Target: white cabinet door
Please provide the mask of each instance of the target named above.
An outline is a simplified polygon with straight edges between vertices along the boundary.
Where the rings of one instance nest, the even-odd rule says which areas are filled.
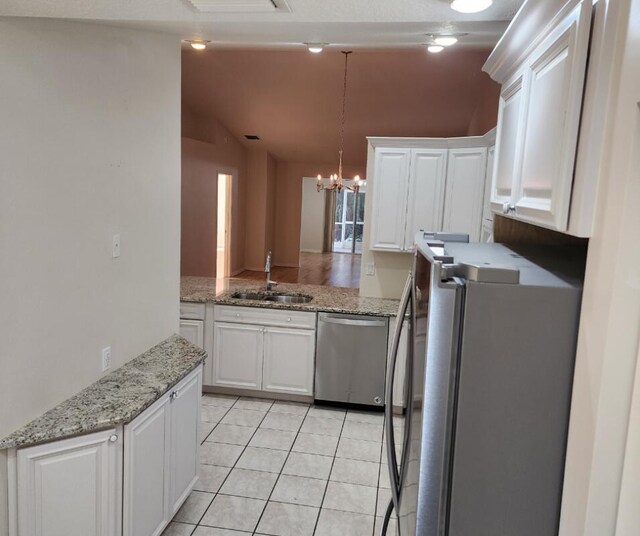
[[[114,428],[105,431],[17,450],[18,501],[18,532],[20,536],[115,536],[120,534],[122,453],[122,438],[118,437]],[[110,441],[114,435],[116,440]]]
[[[373,191],[371,226],[371,250],[400,251],[404,250],[404,244],[407,204],[409,169],[411,153],[410,149],[394,149],[380,148],[375,150],[374,177],[369,186]]]
[[[524,71],[520,71],[505,84],[502,90],[499,101],[498,123],[496,143],[495,162],[491,182],[490,197],[492,210],[499,213],[506,212],[505,207],[509,207],[513,202],[517,185],[520,180],[522,155],[524,147],[524,139],[527,99],[526,94]]]
[[[261,389],[263,340],[263,332],[264,328],[260,326],[215,322],[214,329],[213,380],[213,385],[236,387],[247,389]]]
[[[443,231],[450,232],[468,233],[470,241],[479,241],[480,236],[485,174],[486,170],[486,148],[458,148],[449,150],[447,172],[443,227]]]
[[[495,146],[491,146],[487,148],[485,184],[482,219],[483,223],[487,221],[493,221],[493,213],[491,209],[491,188],[494,166]]]
[[[175,514],[189,494],[198,478],[199,460],[199,430],[202,372],[202,366],[197,369],[175,387],[172,391],[170,406],[171,415],[170,452],[170,483],[169,512],[170,518]]]
[[[199,347],[204,348],[204,322],[201,320],[192,320],[180,319],[180,335]]]
[[[590,12],[590,1],[585,1],[583,6],[577,6],[571,13],[536,50],[530,60],[527,118],[525,124],[525,150],[523,154],[521,178],[515,201],[515,214],[520,219],[562,231],[567,228],[577,142],[588,45],[588,26],[590,18],[584,11]]]
[[[264,359],[262,389],[266,391],[282,392],[306,395],[313,395],[315,344],[315,331],[307,330],[268,327],[265,332],[264,341]]]
[[[445,187],[447,149],[413,149],[411,153],[411,159],[409,179],[409,190],[407,210],[407,219],[403,249],[412,250],[415,234],[418,230],[430,231],[440,231],[442,227],[443,207]]]
[[[170,402],[169,395],[165,395],[125,427],[124,497],[123,506],[123,536],[155,536],[161,534],[170,519],[168,499],[169,495],[169,466]]]

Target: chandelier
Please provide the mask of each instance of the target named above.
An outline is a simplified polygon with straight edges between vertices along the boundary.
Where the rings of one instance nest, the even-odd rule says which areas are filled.
[[[343,95],[341,123],[338,172],[329,176],[329,185],[322,185],[322,175],[317,175],[317,191],[327,190],[331,191],[340,192],[344,188],[353,191],[357,193],[360,188],[361,178],[357,175],[352,179],[354,184],[350,186],[346,184],[342,174],[343,161],[344,143],[345,118],[346,104],[348,57],[353,51],[342,51],[345,59],[344,66]]]

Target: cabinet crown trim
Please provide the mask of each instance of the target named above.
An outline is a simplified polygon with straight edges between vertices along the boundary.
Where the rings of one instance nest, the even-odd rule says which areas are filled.
[[[526,0],[511,22],[507,29],[484,64],[482,70],[489,74],[491,78],[501,84],[505,83],[522,64],[531,53],[553,30],[556,25],[575,7],[590,0]]]
[[[469,148],[489,146],[495,144],[496,129],[494,128],[481,136],[452,137],[448,138],[438,137],[367,137],[368,142],[372,148],[400,148],[404,149],[421,148],[445,149],[452,148]]]

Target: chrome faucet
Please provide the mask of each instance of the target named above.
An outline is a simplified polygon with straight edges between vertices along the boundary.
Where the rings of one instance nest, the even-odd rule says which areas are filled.
[[[266,274],[266,290],[268,291],[272,290],[273,286],[277,285],[277,282],[271,280],[272,253],[273,252],[269,251],[266,260],[265,268],[264,270]]]

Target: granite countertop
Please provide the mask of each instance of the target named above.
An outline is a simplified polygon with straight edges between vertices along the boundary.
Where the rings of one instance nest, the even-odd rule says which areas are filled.
[[[206,352],[178,335],[173,335],[104,377],[46,413],[0,441],[0,449],[20,447],[51,441],[108,428],[113,426],[130,422],[172,387],[204,361]]]
[[[314,298],[309,303],[297,304],[286,304],[254,300],[234,299],[231,294],[240,291],[264,291],[264,283],[260,281],[228,278],[222,279],[189,276],[181,278],[181,301],[222,304],[279,309],[293,309],[314,312],[320,311],[379,316],[396,316],[400,300],[363,297],[359,296],[358,289],[352,288],[322,286],[318,285],[292,284],[282,283],[277,285],[272,292],[278,293],[310,295]]]

